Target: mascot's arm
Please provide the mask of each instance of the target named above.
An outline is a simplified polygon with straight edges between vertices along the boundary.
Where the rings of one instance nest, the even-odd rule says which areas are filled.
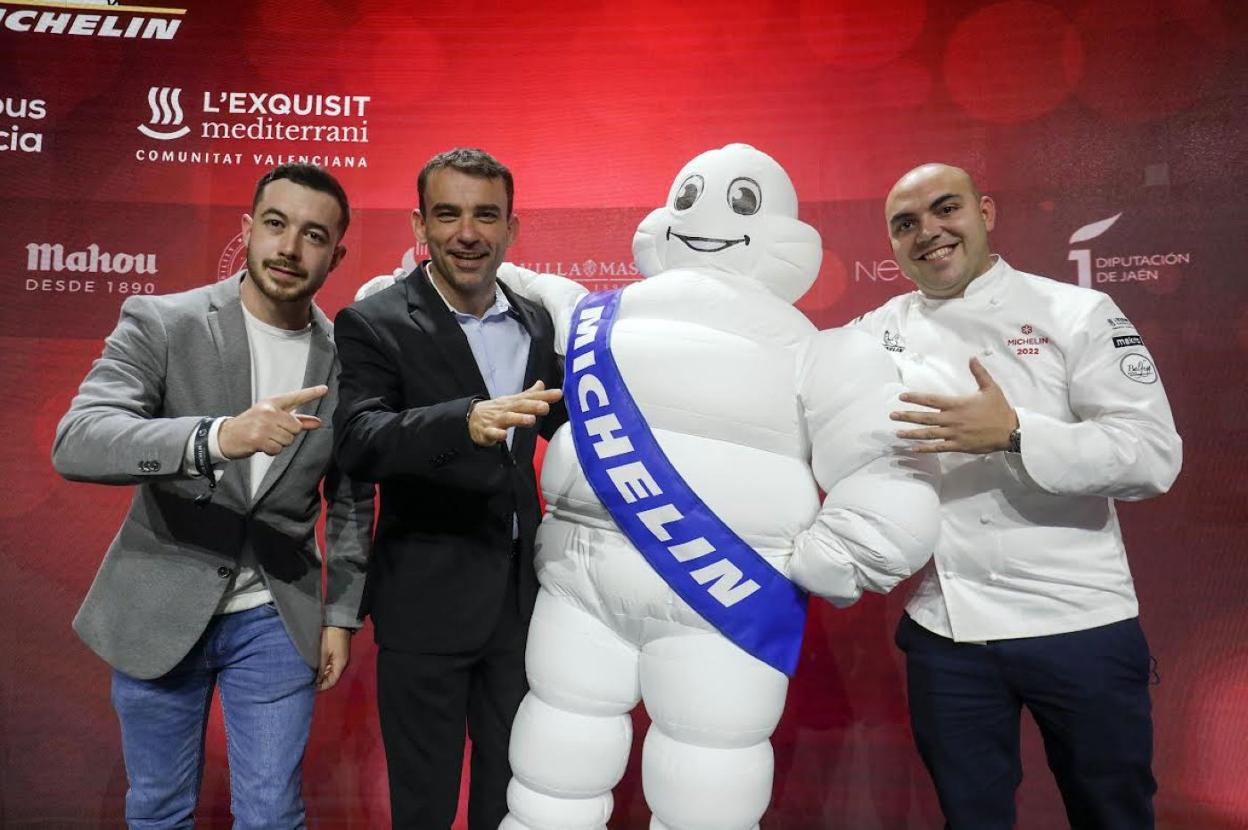
[[[362,285],[357,291],[354,298],[356,302],[392,286],[406,275],[407,271],[402,268],[397,268],[392,273],[375,276]]]
[[[555,341],[557,354],[563,355],[566,348],[571,316],[576,304],[588,291],[578,283],[556,275],[539,273],[505,262],[500,265],[497,275],[512,291],[541,306],[550,314],[555,326]],[[359,288],[354,299],[358,301],[391,286],[404,277],[407,272],[400,268],[389,274],[383,274],[372,278]]]
[[[588,292],[584,287],[572,280],[555,275],[536,272],[505,262],[500,265],[497,276],[510,289],[524,298],[540,305],[550,314],[555,327],[555,348],[558,355],[564,355],[568,339],[571,317],[577,303]]]
[[[887,415],[900,407],[897,397],[903,390],[895,366],[875,340],[857,330],[839,329],[819,333],[810,342],[799,367],[800,394],[812,446],[812,464],[817,481],[827,495],[813,525],[797,537],[789,575],[804,588],[841,606],[853,604],[865,590],[885,593],[929,561],[939,533],[939,501],[936,487],[937,463],[934,457],[909,454]]]

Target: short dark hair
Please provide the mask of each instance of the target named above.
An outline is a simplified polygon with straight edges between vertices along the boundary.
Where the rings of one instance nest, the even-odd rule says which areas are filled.
[[[278,180],[288,180],[294,183],[332,196],[338,202],[341,216],[338,227],[340,238],[346,233],[350,220],[350,211],[347,194],[335,177],[321,167],[313,164],[296,162],[279,165],[266,173],[258,181],[252,201],[252,212],[254,213],[268,184]]]
[[[510,170],[487,152],[476,148],[457,148],[437,154],[431,158],[420,171],[417,180],[419,208],[423,215],[426,210],[425,198],[428,176],[438,169],[450,168],[474,177],[490,179],[503,179],[507,199],[506,212],[510,217],[514,198],[514,181]]]

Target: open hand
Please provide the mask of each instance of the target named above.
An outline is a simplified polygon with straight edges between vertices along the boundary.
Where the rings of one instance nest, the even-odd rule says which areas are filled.
[[[921,393],[905,393],[900,396],[900,401],[930,408],[936,411],[895,411],[889,416],[893,420],[920,425],[924,428],[901,430],[896,433],[898,437],[917,441],[913,449],[920,453],[952,452],[985,453],[1008,449],[1010,433],[1019,426],[1017,414],[989,373],[976,358],[971,358],[969,368],[978,385],[976,393],[963,397]]]

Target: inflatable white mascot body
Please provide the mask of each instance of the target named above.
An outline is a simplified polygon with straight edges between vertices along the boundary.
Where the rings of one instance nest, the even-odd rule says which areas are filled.
[[[531,690],[516,714],[510,752],[513,774],[504,829],[605,828],[631,745],[630,711],[643,699],[652,724],[643,745],[643,785],[654,828],[725,830],[756,827],[769,803],[774,763],[769,739],[781,715],[801,629],[800,608],[793,643],[792,584],[846,605],[866,590],[887,591],[929,559],[937,528],[937,503],[930,467],[899,447],[888,417],[902,388],[886,352],[865,334],[843,329],[819,333],[792,304],[815,282],[822,254],[819,234],[797,219],[798,199],[788,176],[773,158],[739,143],[697,156],[677,175],[666,204],[642,221],[632,247],[644,280],[625,288],[608,312],[574,282],[504,265],[498,276],[551,312],[567,352],[569,409],[585,411],[557,433],[545,457],[542,480],[548,511],[538,533],[537,566],[541,587],[530,629],[526,662]],[[613,409],[630,394],[643,423],[640,433],[627,431],[627,413]],[[764,631],[772,614],[789,614],[787,645]],[[578,460],[578,450],[600,464],[597,486]],[[692,495],[661,475],[666,459]],[[606,354],[613,358],[624,394],[612,385]],[[694,607],[728,615],[720,628]],[[732,640],[724,632],[732,625],[747,632]],[[644,449],[647,428],[658,449]]]

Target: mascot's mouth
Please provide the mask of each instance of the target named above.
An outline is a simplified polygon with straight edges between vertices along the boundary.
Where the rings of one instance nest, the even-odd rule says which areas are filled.
[[[750,237],[746,235],[739,239],[728,239],[694,236],[687,236],[672,232],[670,225],[665,236],[669,240],[674,236],[694,251],[712,253],[722,251],[737,244],[744,243],[747,247],[750,243]]]

